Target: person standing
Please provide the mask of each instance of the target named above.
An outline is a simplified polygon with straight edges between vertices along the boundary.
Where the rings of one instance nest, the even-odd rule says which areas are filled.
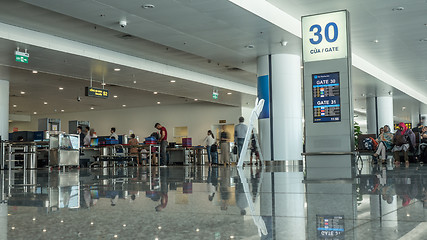
[[[160,165],[162,166],[166,166],[167,164],[166,153],[166,149],[168,145],[167,138],[167,132],[166,128],[159,123],[157,123],[156,122],[155,127],[157,130],[160,130],[160,137],[158,141],[160,144]]]
[[[259,153],[257,148],[257,144],[255,136],[256,135],[252,132],[251,139],[250,151],[251,149],[250,157],[250,161],[249,165],[253,165],[252,164],[253,155],[255,155],[256,161],[255,165],[258,165],[259,159]]]
[[[137,162],[138,166],[142,165],[140,163],[139,151],[137,147],[133,147],[129,149],[129,151],[130,155],[138,157],[137,158]],[[129,143],[130,146],[138,146],[139,144],[138,140],[135,138],[135,134],[131,134],[131,138],[128,143]]]
[[[221,163],[225,164],[223,165],[229,164],[230,154],[230,146],[229,142],[230,140],[229,135],[226,131],[225,129],[225,125],[223,125],[222,128],[222,130],[220,134],[220,140],[221,158]]]
[[[81,148],[84,144],[84,141],[85,135],[82,131],[82,126],[78,126],[77,129],[77,134],[79,135],[80,141],[80,146]]]
[[[237,144],[238,154],[239,158],[243,147],[244,142],[248,127],[244,123],[244,119],[245,118],[241,117],[239,119],[239,124],[235,126],[235,132],[234,134],[235,144]]]
[[[97,138],[95,131],[92,127],[88,132],[84,139],[84,145],[86,146],[90,146],[91,140],[93,138]],[[89,129],[88,126],[87,129]]]
[[[116,128],[114,127],[112,127],[110,131],[111,132],[110,137],[112,139],[118,140],[118,135],[116,133]]]
[[[212,159],[211,147],[215,142],[215,138],[211,130],[208,130],[207,135],[204,140],[205,146],[206,144],[206,149],[208,158],[209,166],[213,165],[212,164],[211,157]]]

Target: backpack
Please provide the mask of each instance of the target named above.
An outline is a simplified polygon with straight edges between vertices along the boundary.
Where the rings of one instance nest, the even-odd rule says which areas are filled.
[[[365,138],[363,141],[363,145],[365,150],[373,150],[374,148],[374,144],[372,139],[370,138]]]
[[[373,149],[371,150],[376,150],[379,144],[378,143],[374,138],[370,137],[369,137],[372,141],[373,145]]]

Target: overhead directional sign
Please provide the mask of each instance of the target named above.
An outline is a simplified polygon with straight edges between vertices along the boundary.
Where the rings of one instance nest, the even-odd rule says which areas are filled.
[[[16,62],[27,63],[28,63],[29,55],[28,53],[17,51],[15,51],[15,58]]]
[[[104,98],[108,98],[109,94],[109,91],[105,89],[101,89],[90,87],[86,87],[85,90],[85,96],[95,97]]]
[[[306,16],[302,18],[303,53],[304,62],[318,61],[343,58],[347,58],[347,15],[346,11],[339,11],[325,14]]]

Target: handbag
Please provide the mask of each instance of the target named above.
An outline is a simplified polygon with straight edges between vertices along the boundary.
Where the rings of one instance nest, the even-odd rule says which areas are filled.
[[[232,152],[234,153],[232,154],[237,154],[238,152],[237,146],[234,146]]]
[[[217,144],[212,144],[211,147],[210,151],[213,152],[217,152],[218,146]]]

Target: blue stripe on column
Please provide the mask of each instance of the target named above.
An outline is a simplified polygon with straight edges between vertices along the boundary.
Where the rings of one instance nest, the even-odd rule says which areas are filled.
[[[257,90],[258,99],[264,99],[264,106],[262,111],[260,114],[259,119],[263,119],[271,117],[270,116],[270,103],[269,98],[270,100],[269,94],[270,96],[269,85],[269,79],[268,75],[266,75],[258,77]]]

